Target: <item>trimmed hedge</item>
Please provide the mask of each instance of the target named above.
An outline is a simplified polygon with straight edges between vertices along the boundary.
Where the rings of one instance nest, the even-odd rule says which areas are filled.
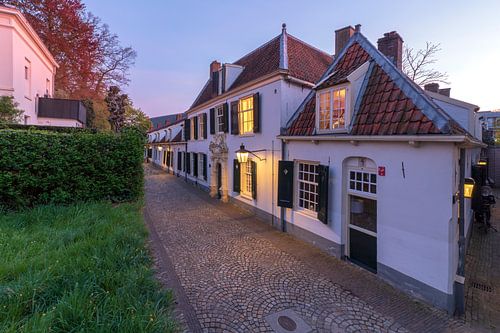
[[[143,134],[133,129],[128,129],[120,134],[78,132],[64,133],[34,130],[24,130],[0,129],[0,208],[19,209],[44,204],[66,204],[85,201],[109,200],[116,202],[134,200],[142,196],[143,184],[143,147],[145,139]]]
[[[5,129],[28,130],[42,130],[51,132],[72,133],[78,132],[79,133],[85,132],[86,133],[97,133],[96,129],[87,128],[69,127],[50,126],[40,125],[29,125],[9,123],[0,123],[0,129]]]

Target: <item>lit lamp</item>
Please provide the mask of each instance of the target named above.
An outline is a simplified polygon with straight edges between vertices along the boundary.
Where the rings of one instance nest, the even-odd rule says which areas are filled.
[[[487,160],[483,158],[481,158],[478,162],[477,164],[480,166],[486,166],[487,164]]]
[[[249,151],[246,150],[244,145],[242,143],[240,146],[240,149],[236,151],[236,155],[239,163],[246,163],[248,160]]]
[[[261,161],[265,160],[265,158],[261,158],[254,153],[257,152],[261,152],[266,150],[262,150],[250,151],[245,148],[244,144],[240,144],[240,149],[236,151],[236,153],[237,159],[239,163],[246,163],[248,160],[249,153],[256,157]]]
[[[465,178],[464,181],[464,198],[468,198],[468,199],[472,198],[473,191],[475,183],[474,179],[470,178]]]
[[[163,147],[159,146],[158,149],[160,151],[164,150],[163,149]]]

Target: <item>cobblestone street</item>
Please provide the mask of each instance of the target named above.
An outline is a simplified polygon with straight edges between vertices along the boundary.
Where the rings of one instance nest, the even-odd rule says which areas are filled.
[[[486,234],[478,225],[474,225],[471,239],[467,250],[466,263],[466,320],[471,323],[474,329],[483,329],[487,331],[496,332],[500,332],[500,233],[491,231]],[[493,226],[500,230],[500,208],[494,207],[492,210],[492,217],[491,221]],[[500,203],[498,190],[496,194],[498,204]]]
[[[187,332],[447,332],[467,332],[471,331],[459,320],[451,319],[443,312],[416,301],[382,282],[374,275],[353,265],[327,255],[312,246],[280,232],[260,221],[253,215],[230,204],[223,204],[178,178],[147,165],[146,170],[146,201],[145,216],[151,235],[151,244],[155,257],[159,278],[165,286],[174,290],[178,315]]]

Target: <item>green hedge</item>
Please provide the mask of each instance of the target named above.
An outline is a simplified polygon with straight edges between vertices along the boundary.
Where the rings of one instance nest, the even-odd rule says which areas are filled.
[[[133,129],[129,129],[120,134],[106,133],[91,133],[83,132],[63,133],[34,130],[24,130],[0,129],[0,208],[19,209],[44,204],[66,204],[85,201],[110,200],[115,202],[133,200],[141,196],[143,187],[143,171],[142,167],[144,138],[143,134]]]
[[[87,128],[69,127],[50,126],[40,125],[29,125],[9,123],[0,123],[0,129],[5,129],[28,130],[42,130],[51,132],[72,133],[78,132],[79,133],[85,132],[86,133],[97,133],[96,129]]]

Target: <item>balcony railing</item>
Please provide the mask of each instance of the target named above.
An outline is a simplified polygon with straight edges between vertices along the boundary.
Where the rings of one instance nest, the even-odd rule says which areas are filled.
[[[38,98],[38,107],[37,111],[38,117],[79,120],[85,127],[86,121],[86,109],[83,104],[80,100],[61,99],[49,98]]]

